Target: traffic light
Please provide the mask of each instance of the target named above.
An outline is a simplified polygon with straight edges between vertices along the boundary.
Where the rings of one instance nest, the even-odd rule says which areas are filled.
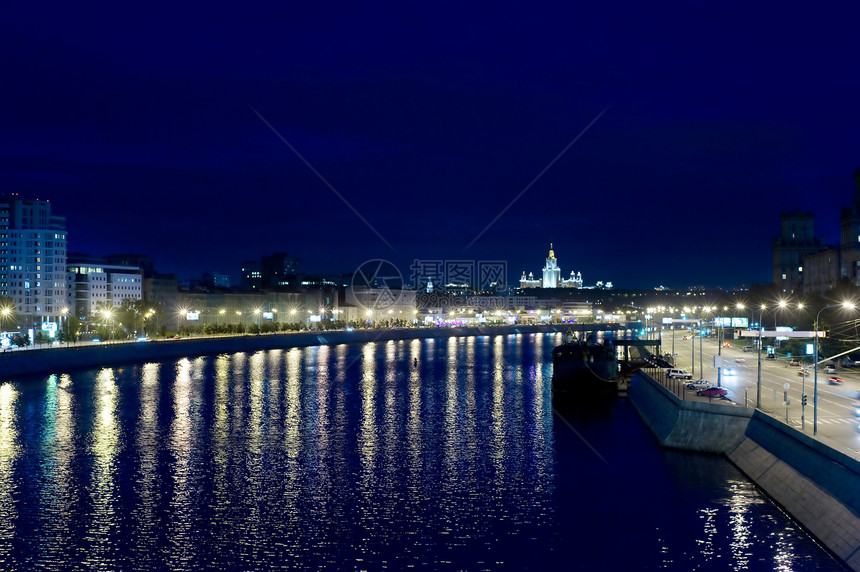
[[[803,395],[802,396],[802,405],[805,406],[807,405],[807,395],[805,394]]]

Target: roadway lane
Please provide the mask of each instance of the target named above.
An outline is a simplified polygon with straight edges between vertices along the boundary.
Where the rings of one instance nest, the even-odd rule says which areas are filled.
[[[771,360],[761,354],[762,373],[761,410],[786,423],[786,408],[783,404],[784,384],[789,384],[788,424],[797,429],[855,458],[860,460],[860,420],[855,415],[860,394],[860,370],[839,368],[835,375],[846,380],[842,385],[830,385],[828,381],[832,374],[826,374],[820,369],[818,373],[818,391],[819,399],[817,435],[813,436],[813,377],[811,373],[805,379],[798,374],[800,367],[789,367],[787,359]],[[721,354],[723,366],[732,368],[735,375],[721,375],[720,384],[729,391],[728,398],[743,406],[746,399],[749,406],[755,406],[757,377],[757,352],[742,352],[745,340],[732,340],[733,348],[723,348]],[[716,385],[717,372],[714,366],[714,358],[718,350],[716,339],[702,339],[701,365],[700,369],[700,342],[698,338],[683,340],[681,332],[675,332],[676,365],[692,372],[691,356],[693,352],[692,342],[695,341],[695,379],[703,378]],[[663,334],[663,350],[671,351],[671,340]],[[808,401],[803,413],[801,396],[804,383]],[[807,363],[811,363],[811,357],[807,357]]]

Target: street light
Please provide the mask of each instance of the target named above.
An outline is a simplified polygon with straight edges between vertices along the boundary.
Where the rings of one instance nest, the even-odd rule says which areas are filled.
[[[105,320],[107,327],[107,343],[110,343],[111,339],[111,332],[110,323],[112,316],[112,311],[107,309],[102,310]]]
[[[818,403],[817,380],[818,358],[818,339],[819,317],[822,311],[829,308],[837,306],[841,306],[846,309],[855,309],[855,304],[848,302],[844,302],[841,304],[830,304],[825,306],[818,311],[814,324],[814,359],[813,363],[814,383],[813,408],[814,419],[813,422],[813,434],[817,436],[817,413]]]
[[[766,304],[762,304],[760,308],[760,318],[758,326],[758,349],[757,353],[758,357],[757,362],[757,376],[756,399],[756,408],[760,410],[761,400],[761,360],[762,338],[762,319],[763,313],[766,308]]]

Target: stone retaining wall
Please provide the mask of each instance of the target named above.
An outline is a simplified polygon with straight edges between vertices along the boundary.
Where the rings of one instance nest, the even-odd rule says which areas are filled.
[[[629,397],[645,423],[655,435],[662,446],[681,449],[713,453],[724,453],[733,448],[744,439],[744,435],[753,410],[729,404],[683,401],[642,371],[634,373],[628,392]]]
[[[860,464],[855,460],[759,411],[730,404],[715,404],[682,401],[645,373],[638,372],[631,381],[629,397],[644,421],[664,447],[722,453],[771,498],[853,570],[860,571]]]
[[[757,411],[750,423],[744,440],[727,454],[728,458],[775,501],[780,505],[836,555],[843,560],[854,570],[860,570],[860,463],[833,449]]]

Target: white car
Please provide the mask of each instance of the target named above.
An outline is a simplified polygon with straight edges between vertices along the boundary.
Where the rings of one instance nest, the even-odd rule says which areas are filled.
[[[700,390],[705,389],[712,386],[711,382],[704,380],[699,380],[695,381],[692,381],[686,384],[687,389],[694,390]]]
[[[692,379],[692,375],[688,372],[682,369],[671,368],[666,370],[666,374],[668,378]]]

